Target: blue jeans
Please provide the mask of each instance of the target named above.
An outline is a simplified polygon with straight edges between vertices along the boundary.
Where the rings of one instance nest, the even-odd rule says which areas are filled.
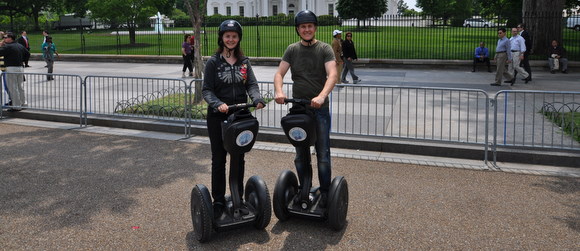
[[[330,133],[331,119],[329,109],[330,108],[326,107],[325,108],[315,109],[314,111],[316,119],[317,135],[317,140],[315,144],[319,182],[321,191],[328,192],[331,181],[331,171],[330,148]],[[296,153],[295,163],[300,181],[302,181],[302,178],[308,170],[307,166],[311,165],[310,148],[303,150],[300,148],[296,148]]]

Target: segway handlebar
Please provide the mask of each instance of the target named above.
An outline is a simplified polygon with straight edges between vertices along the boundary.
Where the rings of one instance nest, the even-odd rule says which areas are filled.
[[[284,102],[287,103],[292,103],[305,105],[309,105],[311,104],[311,100],[305,99],[284,99]]]
[[[228,105],[228,110],[232,110],[232,111],[244,109],[252,107],[256,107],[257,106],[256,104],[248,103],[239,103],[241,104]]]

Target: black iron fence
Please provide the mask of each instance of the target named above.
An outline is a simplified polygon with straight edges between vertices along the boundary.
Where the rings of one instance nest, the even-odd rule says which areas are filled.
[[[332,31],[337,29],[346,32],[353,32],[353,37],[359,58],[382,59],[436,59],[459,60],[471,59],[475,49],[481,42],[485,42],[493,56],[497,39],[496,28],[515,26],[516,20],[508,18],[475,18],[446,20],[421,16],[401,16],[393,15],[371,20],[344,20],[329,16],[321,16],[321,21],[317,33],[317,39],[328,43],[332,42]],[[90,29],[51,30],[49,23],[45,25],[53,37],[60,53],[85,54],[163,55],[179,55],[184,34],[193,34],[191,24],[180,19],[170,24],[158,23],[142,24],[135,32],[133,43],[131,39],[131,34],[127,28],[104,29],[111,26],[94,23]],[[201,53],[205,56],[212,55],[217,46],[217,32],[219,24],[226,19],[238,19],[244,28],[242,47],[246,55],[253,57],[281,57],[288,44],[298,41],[298,37],[294,29],[292,16],[279,15],[271,17],[209,17],[202,26],[201,43]],[[563,39],[562,44],[567,49],[569,60],[580,60],[580,30],[573,26],[568,28],[567,18],[562,18],[560,26],[562,30]],[[40,32],[28,32],[32,45],[32,52],[39,53],[43,38]],[[536,53],[531,59],[544,59],[548,56]],[[542,46],[548,47],[551,41],[535,41]],[[31,28],[31,25],[20,24],[19,30]]]

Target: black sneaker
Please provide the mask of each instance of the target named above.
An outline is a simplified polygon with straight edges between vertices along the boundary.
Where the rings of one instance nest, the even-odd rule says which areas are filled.
[[[214,201],[213,206],[214,219],[218,219],[221,218],[222,214],[224,213],[224,209],[225,207],[224,203],[220,202],[215,202]]]
[[[320,199],[318,204],[321,208],[325,208],[327,207],[328,193],[326,192],[322,192],[320,196]]]

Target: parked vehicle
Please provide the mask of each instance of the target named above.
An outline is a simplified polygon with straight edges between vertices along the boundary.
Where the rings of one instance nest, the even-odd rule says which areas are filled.
[[[580,31],[580,15],[575,15],[568,17],[567,22],[567,23],[566,27],[571,29],[575,29],[576,31]]]
[[[70,15],[62,15],[64,16],[60,16],[59,21],[54,21],[52,24],[52,29],[57,30],[73,29],[74,28],[78,29],[79,27],[86,28],[90,28],[92,27],[92,23],[90,19],[89,18],[85,18],[77,17]]]
[[[495,27],[496,25],[492,22],[482,18],[469,18],[464,20],[463,26],[468,28],[473,27],[482,27],[486,28],[491,27]]]

